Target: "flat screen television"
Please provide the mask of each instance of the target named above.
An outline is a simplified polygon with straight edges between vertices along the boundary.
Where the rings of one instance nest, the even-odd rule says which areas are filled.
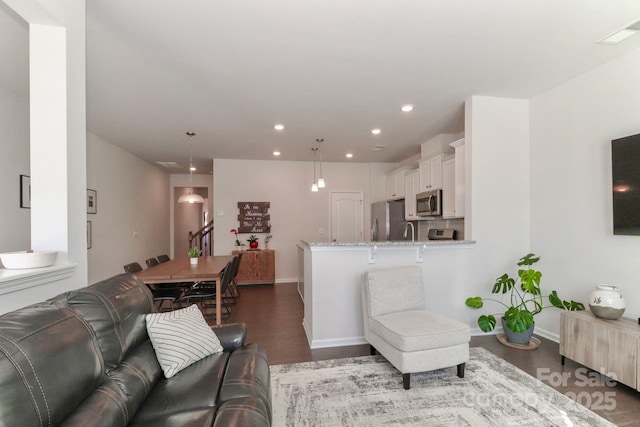
[[[613,215],[613,221],[614,235],[640,235],[640,134],[612,140],[611,144],[612,164]]]

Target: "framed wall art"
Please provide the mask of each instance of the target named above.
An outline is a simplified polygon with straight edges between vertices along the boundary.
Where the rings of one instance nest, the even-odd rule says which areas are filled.
[[[30,209],[31,207],[31,195],[30,180],[30,176],[24,175],[20,175],[20,207]]]
[[[87,189],[87,213],[90,214],[97,214],[97,190]]]

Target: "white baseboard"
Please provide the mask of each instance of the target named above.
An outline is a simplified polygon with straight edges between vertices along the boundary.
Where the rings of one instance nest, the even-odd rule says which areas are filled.
[[[276,284],[283,283],[296,283],[298,282],[298,278],[297,277],[295,278],[276,278],[275,282]]]
[[[534,334],[558,343],[559,343],[559,335],[551,332],[542,328],[535,327]],[[494,335],[504,333],[503,329],[500,327],[496,327],[493,331],[485,333],[480,328],[476,327],[471,329],[471,336],[475,336]]]
[[[348,346],[355,345],[367,344],[366,340],[362,337],[349,337],[345,338],[322,340],[313,340],[310,344],[310,348],[313,349],[336,347]]]

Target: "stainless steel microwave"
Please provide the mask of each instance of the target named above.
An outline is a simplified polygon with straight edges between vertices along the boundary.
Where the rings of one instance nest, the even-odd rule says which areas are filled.
[[[442,216],[442,190],[438,189],[420,193],[416,195],[416,212],[418,216]]]

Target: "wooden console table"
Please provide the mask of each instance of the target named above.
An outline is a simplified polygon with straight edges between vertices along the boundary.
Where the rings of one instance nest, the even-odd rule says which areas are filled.
[[[232,254],[235,255],[242,253],[242,259],[239,268],[238,274],[236,279],[238,284],[271,284],[275,283],[275,251],[267,249],[265,250],[255,250],[233,251]]]
[[[604,375],[614,373],[617,381],[640,391],[640,327],[635,320],[624,318],[616,320],[608,320],[595,317],[590,311],[562,311],[561,315],[560,336],[560,354],[563,365],[566,357]]]

